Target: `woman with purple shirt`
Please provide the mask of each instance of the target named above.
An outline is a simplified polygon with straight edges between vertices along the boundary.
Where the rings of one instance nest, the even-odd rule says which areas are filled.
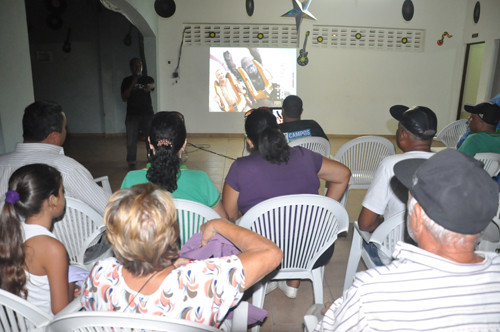
[[[226,177],[223,192],[223,206],[230,220],[234,221],[252,207],[265,200],[278,196],[294,194],[317,194],[320,186],[320,178],[327,181],[328,186],[326,195],[338,201],[342,196],[348,185],[350,174],[350,170],[342,164],[324,157],[319,154],[301,147],[289,147],[284,136],[280,131],[274,116],[268,108],[263,107],[246,112],[245,120],[246,141],[252,152],[249,156],[238,158],[232,165]],[[299,284],[298,279],[280,283],[279,287],[290,297],[295,298]],[[329,254],[333,254],[333,247]]]

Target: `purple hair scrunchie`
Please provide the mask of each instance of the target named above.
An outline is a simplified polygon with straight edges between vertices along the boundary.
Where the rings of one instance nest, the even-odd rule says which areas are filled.
[[[20,197],[18,192],[13,190],[8,190],[6,194],[5,202],[7,202],[13,204],[14,204],[19,201]]]

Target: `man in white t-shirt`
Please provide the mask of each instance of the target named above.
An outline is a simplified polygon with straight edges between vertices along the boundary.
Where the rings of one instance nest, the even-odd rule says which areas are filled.
[[[446,149],[428,159],[409,159],[398,162],[394,168],[395,175],[409,191],[407,226],[410,235],[418,243],[418,247],[398,241],[394,254],[394,261],[388,265],[357,273],[353,284],[328,310],[314,331],[363,331],[500,331],[500,255],[493,252],[474,251],[475,243],[480,233],[487,227],[498,208],[498,187],[483,168],[482,163],[456,150]]]
[[[417,106],[410,108],[400,105],[391,106],[390,112],[393,117],[399,121],[396,137],[397,145],[405,153],[389,156],[382,160],[377,170],[373,180],[367,192],[362,204],[363,206],[358,219],[358,223],[361,230],[365,231],[372,232],[386,219],[406,209],[406,202],[408,197],[407,190],[394,176],[393,166],[398,162],[405,159],[416,158],[429,158],[434,154],[430,152],[432,141],[437,129],[437,119],[435,114],[431,109],[421,106]],[[377,266],[389,261],[382,262],[379,257],[375,246],[370,246],[365,241],[364,246]]]

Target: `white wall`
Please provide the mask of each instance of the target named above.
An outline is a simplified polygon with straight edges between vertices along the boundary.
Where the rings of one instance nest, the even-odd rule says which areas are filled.
[[[494,72],[497,66],[500,44],[500,1],[496,0],[480,0],[481,10],[480,18],[477,24],[473,22],[473,11],[476,1],[474,0],[468,0],[467,7],[467,16],[465,22],[465,43],[471,43],[484,41],[485,45],[483,59],[483,64],[481,72],[481,78],[479,83],[477,101],[487,100],[491,97],[500,92],[500,91],[494,91],[494,82],[500,80],[500,71]],[[473,34],[477,34],[477,37],[472,37]]]
[[[298,89],[297,93],[304,101],[305,117],[317,119],[328,134],[394,134],[397,125],[389,116],[388,109],[392,104],[423,105],[430,107],[437,113],[440,129],[455,119],[459,96],[461,74],[465,49],[464,38],[464,21],[472,9],[468,0],[414,0],[415,14],[411,22],[404,21],[401,14],[402,0],[368,0],[346,1],[316,0],[311,2],[310,11],[317,17],[317,21],[303,21],[301,31],[312,30],[313,24],[425,29],[425,52],[414,53],[380,50],[328,48],[319,48],[308,43],[309,61],[308,66],[298,68],[297,81]],[[177,1],[177,11],[170,19],[159,18],[159,80],[163,83],[159,89],[160,110],[176,110],[185,113],[189,132],[239,133],[243,131],[243,116],[239,114],[208,113],[208,47],[184,46],[180,70],[180,79],[177,84],[171,77],[176,64],[183,23],[234,23],[295,24],[293,19],[279,17],[293,7],[291,1],[277,1],[255,0],[255,15],[247,17],[242,1],[214,0],[210,1],[192,0]],[[437,41],[445,30],[454,36],[445,40],[444,45],[438,46]],[[492,6],[500,7],[500,1],[485,2],[485,7]],[[494,20],[486,16],[485,20]]]
[[[0,153],[12,150],[17,142],[22,141],[22,136],[21,123],[23,112],[25,107],[34,100],[29,53],[29,48],[24,1],[0,1],[0,49],[0,70],[2,77],[0,84],[0,99],[2,102],[0,109]]]

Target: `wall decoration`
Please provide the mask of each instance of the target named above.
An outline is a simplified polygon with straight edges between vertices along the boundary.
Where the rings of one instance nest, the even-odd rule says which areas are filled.
[[[215,38],[216,37],[216,33],[214,31],[210,31],[209,33],[209,37],[211,38]]]
[[[414,14],[414,6],[411,0],[405,0],[402,7],[402,14],[403,18],[407,21],[410,21],[412,18]]]
[[[480,3],[481,2],[477,1],[474,7],[473,16],[474,23],[478,23],[480,16]]]
[[[361,40],[362,36],[359,32],[355,34],[355,38],[359,40],[360,38]]]
[[[300,66],[304,66],[308,64],[309,61],[308,56],[308,52],[306,52],[306,47],[308,38],[310,34],[310,31],[307,31],[306,34],[304,41],[303,47],[299,52],[299,57],[297,58],[297,62]]]
[[[264,38],[264,34],[262,33],[258,33],[257,36],[258,39],[263,39]]]
[[[441,39],[437,41],[438,46],[442,46],[444,42],[444,39],[445,37],[452,38],[452,34],[451,36],[448,32],[444,32],[442,35]]]
[[[164,18],[166,18],[170,17],[175,13],[176,7],[174,0],[155,0],[154,7],[155,10],[158,15]]]
[[[403,44],[407,44],[408,42],[408,38],[407,37],[403,37],[401,40],[402,45]]]
[[[322,36],[318,36],[317,38],[317,42],[320,43],[321,43],[325,40],[324,39]]]
[[[254,0],[245,0],[246,10],[248,16],[252,16],[254,11]]]
[[[292,0],[292,3],[294,8],[281,16],[284,17],[294,17],[296,22],[296,28],[298,33],[299,31],[301,22],[303,18],[314,20],[317,20],[314,15],[310,13],[308,9],[312,0],[308,0],[304,2],[303,3],[298,0]]]
[[[62,50],[66,53],[70,53],[71,51],[71,41],[70,43],[71,28],[68,28],[66,39],[63,44]]]

